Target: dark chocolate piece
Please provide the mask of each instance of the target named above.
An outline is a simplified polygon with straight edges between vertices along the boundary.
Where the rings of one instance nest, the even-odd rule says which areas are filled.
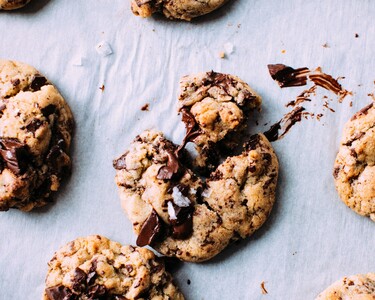
[[[126,157],[129,152],[127,150],[127,152],[122,155],[122,156],[117,159],[113,161],[113,167],[117,170],[127,169],[126,168]]]
[[[86,288],[86,280],[87,276],[85,272],[79,268],[76,268],[74,272],[73,283],[73,290],[78,293],[79,293],[85,290]]]
[[[32,81],[30,85],[30,89],[32,89],[34,91],[38,91],[40,90],[42,86],[46,85],[47,81],[47,80],[44,76],[37,74],[36,74],[32,80]]]
[[[41,120],[37,119],[33,119],[27,126],[26,124],[26,129],[30,132],[35,133],[37,130],[43,123]]]
[[[46,287],[45,292],[49,300],[75,300],[77,299],[70,289],[62,285],[58,285],[58,286],[47,288]]]
[[[180,207],[174,203],[172,203],[175,214],[177,219],[169,219],[170,222],[172,226],[172,237],[178,239],[185,239],[191,236],[193,229],[193,225],[192,220],[194,207],[190,206],[186,207]]]
[[[194,117],[187,108],[182,108],[180,112],[181,112],[182,116],[182,121],[185,123],[186,133],[182,143],[176,151],[177,155],[179,155],[180,151],[185,148],[186,144],[189,142],[194,141],[195,138],[201,134],[199,127]]]
[[[89,300],[103,299],[101,298],[105,296],[110,296],[107,294],[107,290],[104,285],[101,285],[97,284],[99,285],[94,285],[90,287],[89,286],[88,292]],[[110,297],[104,297],[107,299]]]
[[[147,219],[143,224],[140,232],[136,242],[137,246],[144,247],[142,246],[152,245],[152,243],[156,241],[162,228],[162,222],[157,214],[155,210],[153,210],[149,217]]]
[[[41,111],[44,117],[48,118],[51,114],[55,113],[57,108],[55,105],[51,104],[50,104],[45,107],[41,109]]]
[[[268,66],[269,72],[272,78],[277,81],[281,88],[286,87],[302,86],[306,85],[307,81],[307,76],[309,69],[305,67],[301,68],[295,69],[289,66],[282,64],[269,64]]]
[[[181,169],[180,162],[179,164],[178,158],[175,153],[168,149],[166,151],[168,158],[167,165],[160,168],[158,172],[157,179],[168,180],[172,179],[175,175],[179,174],[179,172]]]
[[[320,72],[317,74],[311,74],[309,75],[309,79],[315,84],[327,90],[331,91],[337,95],[344,91],[342,87],[338,82],[336,79],[335,79],[330,75]]]
[[[0,155],[5,163],[6,167],[10,169],[14,174],[18,175],[23,174],[26,170],[28,166],[29,160],[29,154],[27,150],[27,146],[21,143],[15,139],[9,138],[0,138]]]

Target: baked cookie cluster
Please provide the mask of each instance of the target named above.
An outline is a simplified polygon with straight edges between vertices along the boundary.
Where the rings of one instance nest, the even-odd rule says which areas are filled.
[[[73,118],[70,108],[58,91],[49,81],[34,68],[25,64],[12,61],[0,60],[0,210],[4,211],[10,208],[16,208],[26,211],[42,206],[51,201],[50,196],[58,190],[62,179],[70,173],[71,163],[69,152],[73,127]]]
[[[97,235],[77,239],[69,243],[58,250],[48,264],[48,271],[46,279],[46,286],[44,291],[43,300],[55,300],[59,299],[74,300],[105,299],[118,300],[137,299],[184,300],[183,296],[173,282],[171,275],[166,271],[163,263],[148,249],[130,246],[123,246],[102,236]]]
[[[0,10],[11,10],[20,8],[24,6],[30,2],[32,0],[0,0]]]
[[[146,131],[136,137],[128,150],[120,157],[113,162],[116,173],[116,182],[119,188],[123,208],[133,224],[134,230],[138,236],[137,243],[140,247],[149,245],[164,255],[176,257],[185,261],[200,262],[211,258],[219,253],[231,242],[249,236],[263,224],[269,215],[275,200],[275,193],[278,174],[278,161],[271,145],[263,134],[258,134],[251,137],[240,155],[227,157],[221,164],[211,166],[215,169],[206,180],[190,169],[184,158],[187,152],[183,148],[189,140],[197,144],[197,150],[204,158],[203,163],[207,162],[207,154],[214,150],[218,142],[224,140],[243,126],[247,116],[247,110],[260,106],[261,100],[245,83],[233,76],[210,72],[195,76],[185,77],[181,80],[180,110],[187,126],[187,134],[181,146],[177,146],[165,138],[162,133],[154,131]]]
[[[189,21],[194,18],[207,14],[217,9],[227,2],[228,0],[164,0],[132,0],[131,4],[131,8],[134,14],[138,16],[144,17],[150,17],[153,13],[158,12],[162,13],[165,16],[170,19],[179,19]]]

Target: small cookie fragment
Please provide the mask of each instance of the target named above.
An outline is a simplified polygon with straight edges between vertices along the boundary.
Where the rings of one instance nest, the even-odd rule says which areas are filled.
[[[375,222],[375,108],[373,102],[358,112],[346,123],[338,154],[337,155],[334,166],[334,177],[336,188],[342,201],[349,207],[357,213],[361,215],[370,217]]]
[[[149,17],[156,12],[160,12],[164,14],[167,18],[172,19],[179,19],[189,21],[194,18],[207,14],[217,9],[229,0],[160,0],[132,0],[131,4],[131,8],[134,14],[138,16],[144,17]]]
[[[30,2],[32,0],[0,0],[0,10],[11,10],[20,8],[24,6]]]
[[[352,275],[354,276],[345,277],[337,281],[330,286],[317,297],[316,300],[375,300],[375,273],[367,273],[369,274]]]
[[[245,129],[249,111],[260,107],[262,101],[260,96],[250,88],[250,86],[237,77],[232,75],[217,73],[212,71],[183,77],[180,82],[180,89],[178,109],[182,116],[182,120],[185,124],[187,129],[187,134],[184,143],[191,141],[195,143],[199,154],[195,161],[196,167],[210,171],[216,168],[220,154],[220,150],[233,149],[237,142],[238,134]]]
[[[134,140],[128,151],[113,162],[116,173],[115,180],[118,186],[123,207],[133,225],[133,229],[138,236],[137,245],[149,245],[162,254],[186,261],[199,262],[207,260],[218,254],[232,241],[248,237],[262,225],[270,214],[275,198],[275,193],[278,174],[278,161],[270,143],[262,134],[256,135],[251,138],[242,154],[227,158],[205,182],[184,165],[179,158],[177,146],[167,140],[160,132],[145,131]]]
[[[73,117],[69,107],[56,88],[42,75],[34,68],[25,64],[12,61],[0,60],[0,211],[5,211],[11,208],[17,208],[26,211],[42,206],[51,201],[50,196],[59,189],[61,180],[70,173],[71,163],[69,152],[73,127]]]
[[[67,299],[78,300],[101,299],[122,300],[145,299],[176,300],[184,300],[183,296],[173,282],[171,275],[165,271],[164,265],[150,250],[131,246],[123,246],[102,236],[97,235],[77,239],[69,243],[56,252],[48,264],[48,271],[46,279],[46,286],[44,291],[43,300],[54,300]]]

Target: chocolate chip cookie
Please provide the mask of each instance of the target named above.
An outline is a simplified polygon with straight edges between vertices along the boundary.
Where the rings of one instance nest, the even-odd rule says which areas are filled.
[[[134,14],[143,17],[147,17],[151,16],[154,12],[160,12],[164,14],[167,18],[172,19],[180,19],[184,20],[189,21],[193,18],[207,14],[215,10],[221,6],[229,0],[226,0],[168,0],[132,0],[131,5],[132,10]]]
[[[211,171],[216,168],[222,152],[228,149],[232,150],[237,143],[237,139],[245,128],[250,110],[260,107],[262,101],[260,96],[246,83],[237,77],[232,75],[217,73],[212,71],[183,77],[180,82],[179,107],[179,111],[182,115],[182,119],[187,129],[187,133],[183,143],[194,142],[197,148],[198,155],[195,159],[195,166],[203,172],[204,169]]]
[[[0,0],[0,10],[11,10],[20,8],[24,6],[30,2],[32,0]]]
[[[150,250],[131,246],[123,246],[102,236],[97,235],[77,239],[69,243],[56,252],[48,264],[48,273],[46,279],[46,286],[44,291],[43,300],[87,300],[101,299],[122,300],[145,299],[176,300],[184,300],[183,296],[174,284],[170,274],[166,272],[163,264]]]
[[[180,149],[157,131],[146,131],[137,137],[126,152],[113,163],[117,173],[115,180],[119,188],[123,208],[133,224],[134,231],[138,235],[137,246],[149,245],[166,256],[173,256],[185,261],[200,262],[211,258],[219,253],[231,242],[249,236],[262,225],[270,214],[275,198],[275,192],[278,174],[278,161],[270,143],[263,134],[253,135],[240,155],[227,158],[207,180],[203,180],[184,165]]]
[[[42,75],[34,68],[25,64],[13,61],[0,60],[0,210],[4,211],[10,208],[16,208],[26,211],[42,206],[51,201],[50,197],[52,193],[58,190],[62,179],[65,175],[69,174],[71,163],[69,152],[73,127],[73,118],[69,107],[56,88]]]
[[[336,188],[342,200],[345,204],[356,212],[361,215],[370,217],[375,222],[375,108],[373,102],[354,115],[351,119],[345,126],[341,143],[334,166],[334,176]]]
[[[334,283],[319,295],[315,300],[350,300],[348,299],[357,300],[375,300],[375,273],[369,273],[362,275],[356,275],[343,278]]]

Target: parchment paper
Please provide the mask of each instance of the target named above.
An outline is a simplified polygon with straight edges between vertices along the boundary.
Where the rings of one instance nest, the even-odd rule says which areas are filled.
[[[178,82],[181,75],[212,70],[237,75],[259,92],[264,99],[262,112],[253,115],[260,125],[249,128],[252,133],[267,130],[266,123],[278,121],[287,110],[284,105],[295,97],[303,88],[281,90],[268,74],[267,63],[282,63],[297,67],[321,67],[334,77],[345,76],[341,83],[356,94],[339,105],[332,101],[335,113],[325,111],[321,121],[307,120],[294,127],[284,139],[274,143],[280,162],[280,177],[276,204],[269,220],[252,238],[230,247],[217,257],[204,264],[183,263],[173,275],[188,299],[312,299],[332,282],[345,275],[375,271],[375,223],[350,211],[339,199],[333,184],[332,169],[343,125],[353,113],[372,100],[366,95],[374,90],[375,70],[375,2],[371,0],[352,1],[348,0],[234,0],[218,11],[191,23],[170,21],[157,17],[145,20],[132,16],[128,0],[34,0],[29,6],[19,11],[0,13],[0,54],[2,58],[18,60],[35,66],[55,84],[69,103],[74,113],[76,124],[73,149],[73,174],[55,198],[56,202],[46,208],[27,213],[14,210],[0,213],[0,299],[41,299],[48,261],[59,247],[79,236],[101,234],[122,243],[136,243],[130,223],[121,210],[111,160],[123,153],[133,138],[143,130],[149,128],[159,129],[176,143],[181,142],[185,128],[176,112]],[[100,41],[107,41],[113,49],[113,55],[101,57],[94,48]],[[227,42],[234,46],[234,52],[222,60],[219,55]],[[321,110],[320,94],[311,109]],[[262,295],[260,285],[264,280],[268,295]],[[140,111],[145,103],[150,103],[150,111]],[[74,64],[82,58],[82,67]],[[103,93],[99,88],[105,84]]]

